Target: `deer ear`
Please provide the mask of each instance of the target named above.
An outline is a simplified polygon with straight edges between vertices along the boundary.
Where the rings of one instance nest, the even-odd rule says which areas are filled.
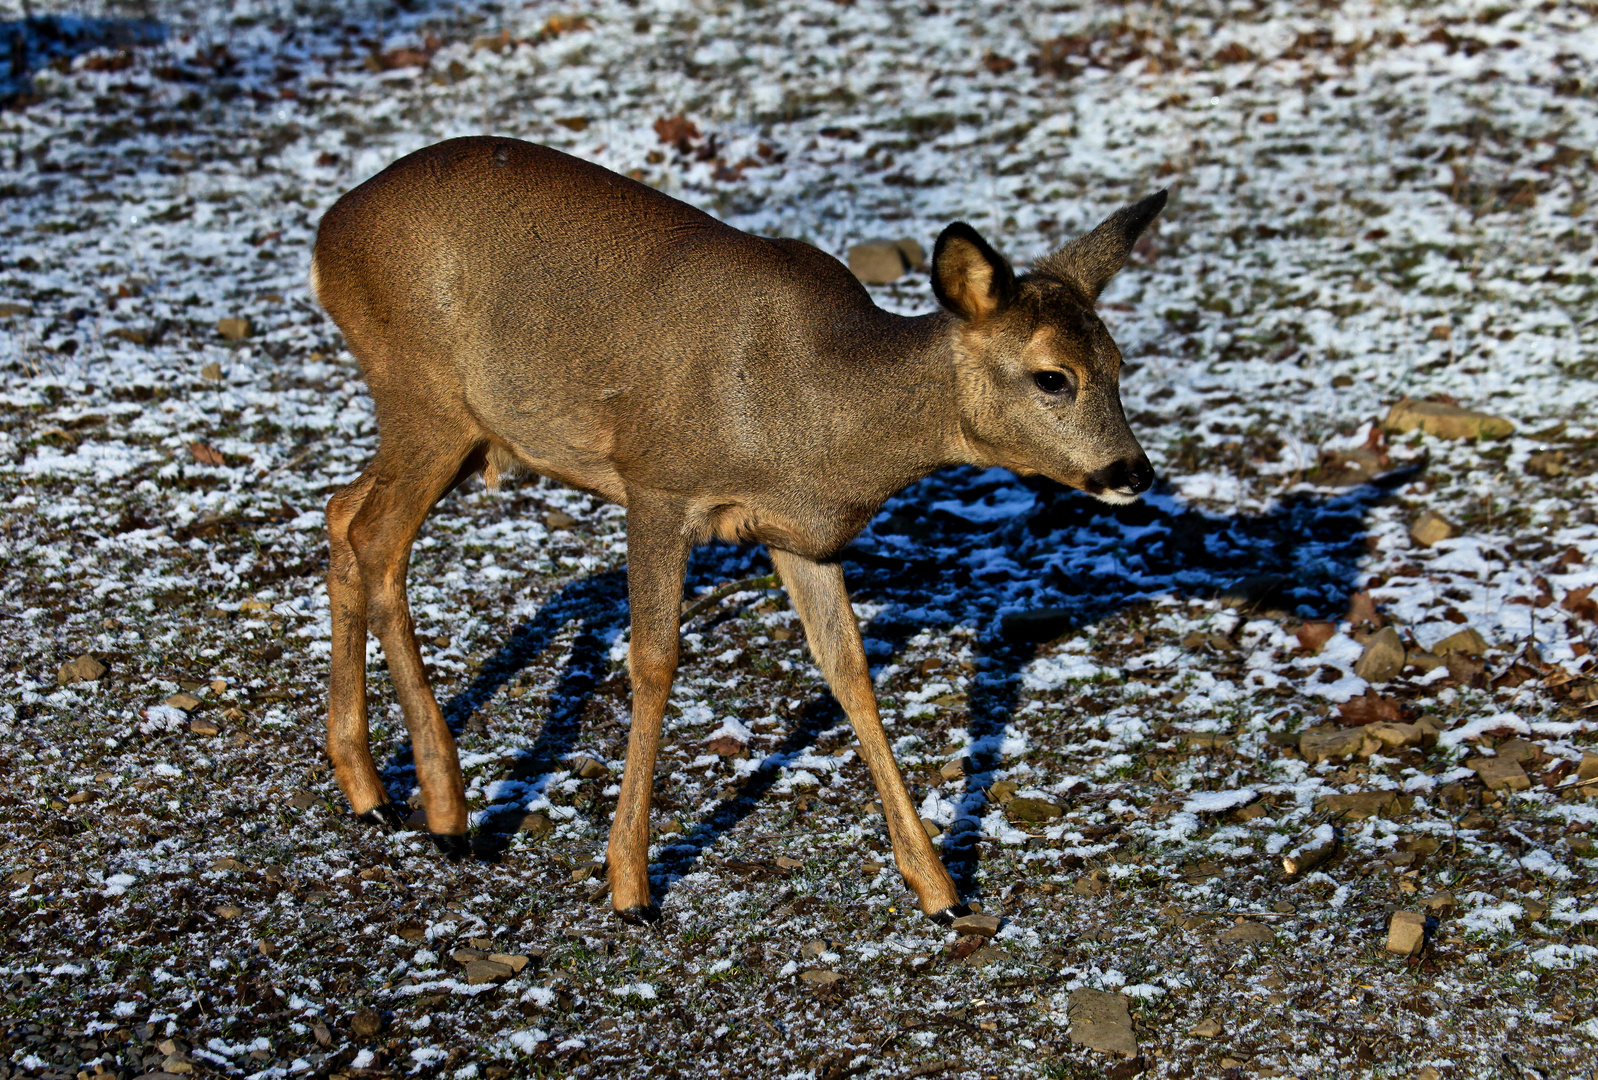
[[[945,228],[936,240],[932,262],[932,283],[934,292],[940,304],[952,313],[968,321],[980,321],[1001,312],[1013,302],[1016,292],[1015,276],[1011,266],[969,224],[956,221]]]
[[[1126,258],[1144,230],[1167,203],[1168,191],[1162,190],[1114,213],[1091,232],[1071,242],[1039,262],[1035,269],[1077,287],[1091,299],[1096,300],[1109,281],[1122,267]]]

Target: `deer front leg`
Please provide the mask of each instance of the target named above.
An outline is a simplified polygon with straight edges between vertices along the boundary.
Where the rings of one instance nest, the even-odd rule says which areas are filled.
[[[853,726],[881,800],[897,866],[927,915],[944,924],[966,912],[953,882],[921,824],[896,763],[882,725],[860,633],[844,582],[840,564],[820,563],[773,548],[771,556],[804,625],[812,654]]]
[[[678,660],[681,598],[689,550],[682,509],[673,501],[629,491],[627,516],[628,582],[631,629],[629,668],[632,691],[632,718],[624,774],[607,847],[608,871],[613,907],[624,920],[635,923],[654,921],[659,915],[652,903],[648,874],[649,812],[662,720]]]

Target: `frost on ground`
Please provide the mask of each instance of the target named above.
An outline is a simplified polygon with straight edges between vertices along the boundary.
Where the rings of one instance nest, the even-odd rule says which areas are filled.
[[[1113,1076],[1588,1076],[1597,1064],[1592,670],[1598,577],[1592,180],[1598,35],[1588,6],[1220,4],[1019,9],[1014,4],[596,3],[315,10],[263,1],[181,8],[101,49],[60,43],[0,122],[3,656],[4,1077],[182,1070],[202,1075]],[[1152,496],[1122,510],[997,471],[939,473],[894,499],[845,556],[899,759],[965,893],[1003,921],[994,939],[960,938],[921,919],[893,868],[871,787],[781,593],[754,586],[691,620],[658,783],[656,874],[665,920],[647,932],[616,924],[590,860],[601,850],[627,731],[621,514],[543,482],[457,492],[432,517],[412,561],[412,602],[439,697],[459,730],[481,860],[443,864],[415,830],[388,837],[351,820],[318,749],[328,651],[322,504],[372,454],[377,434],[357,370],[303,287],[313,227],[336,195],[409,149],[483,130],[545,141],[646,180],[754,231],[806,238],[834,253],[873,236],[929,241],[948,219],[969,219],[1022,264],[1151,188],[1171,186],[1172,205],[1102,304],[1126,356],[1126,408],[1163,477]],[[1453,401],[1510,420],[1508,436],[1477,441],[1383,426],[1402,398]],[[397,800],[413,793],[405,739],[373,649],[374,741]],[[718,547],[695,559],[692,592],[765,573],[764,554]],[[924,272],[876,290],[902,311],[931,304]]]

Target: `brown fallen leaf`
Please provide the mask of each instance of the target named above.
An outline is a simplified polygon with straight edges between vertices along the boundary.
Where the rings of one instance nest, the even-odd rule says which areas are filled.
[[[702,135],[696,125],[682,114],[671,117],[661,117],[654,122],[653,127],[661,142],[675,144],[685,153],[691,140],[697,139]]]
[[[222,466],[224,462],[223,455],[217,449],[201,442],[196,441],[190,444],[188,448],[191,455],[197,463],[209,466]]]
[[[705,742],[705,749],[722,757],[733,757],[743,752],[746,748],[745,744],[732,736],[728,735],[719,737]]]

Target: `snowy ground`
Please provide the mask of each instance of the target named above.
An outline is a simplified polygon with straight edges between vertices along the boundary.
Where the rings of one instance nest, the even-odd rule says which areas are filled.
[[[1062,5],[604,1],[579,5],[358,6],[325,19],[310,4],[132,5],[166,20],[166,43],[82,53],[36,75],[30,99],[0,115],[0,506],[4,923],[0,1077],[193,1068],[195,1075],[1120,1076],[1590,1077],[1596,1068],[1594,786],[1575,781],[1593,733],[1598,434],[1589,415],[1598,350],[1592,188],[1598,22],[1579,5]],[[547,142],[637,176],[754,231],[803,237],[836,254],[873,235],[930,240],[948,219],[969,219],[1022,264],[1149,189],[1170,185],[1172,205],[1103,303],[1127,359],[1126,409],[1163,478],[1155,494],[1121,512],[1002,472],[938,474],[891,502],[848,557],[898,757],[966,894],[1005,924],[983,951],[922,920],[893,870],[867,777],[779,592],[737,593],[688,625],[657,806],[659,927],[623,928],[585,868],[602,847],[616,776],[578,777],[584,754],[619,772],[625,732],[624,540],[618,511],[537,481],[452,495],[431,520],[413,562],[411,596],[439,695],[459,730],[483,860],[451,867],[415,832],[386,837],[351,820],[319,750],[328,649],[322,504],[372,454],[377,434],[357,370],[302,285],[316,221],[338,194],[403,153],[447,136],[488,131]],[[1307,762],[1296,732],[1340,730],[1363,704],[1440,730],[1436,744]],[[1394,401],[1434,395],[1511,419],[1514,435],[1482,443],[1380,432]],[[1377,622],[1395,627],[1412,657],[1469,628],[1487,654],[1370,686],[1352,670]],[[1126,995],[1140,1055],[1125,1061],[1071,1042],[1070,995],[1086,987]],[[375,740],[397,799],[411,795],[406,742],[374,647]],[[763,553],[718,548],[695,559],[694,591],[765,572]],[[1383,950],[1393,909],[1439,917],[1418,957]],[[1280,859],[1330,823],[1343,837],[1332,861],[1289,879]],[[508,981],[468,983],[461,947],[530,958]],[[1530,788],[1490,792],[1464,761],[1519,759]],[[924,311],[931,295],[923,272],[878,291],[885,306]],[[87,652],[110,668],[98,681],[58,686],[58,666]],[[1460,533],[1423,549],[1408,532],[1430,509]],[[1012,796],[1057,804],[1064,816],[1025,822]],[[1338,624],[1317,654],[1298,633],[1320,619]],[[1374,817],[1322,799],[1373,791]],[[1385,479],[1335,487],[1350,460]],[[240,341],[217,332],[232,317],[254,324]]]

